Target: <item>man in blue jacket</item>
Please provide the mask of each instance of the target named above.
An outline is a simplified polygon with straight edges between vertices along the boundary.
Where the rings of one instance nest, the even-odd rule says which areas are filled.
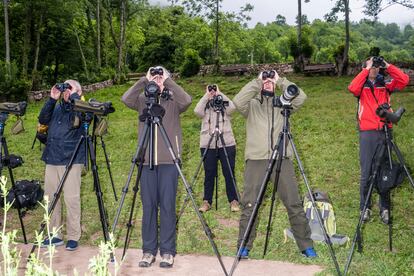
[[[49,202],[51,202],[57,189],[61,179],[69,162],[83,131],[82,128],[74,126],[74,120],[76,113],[72,111],[70,101],[76,99],[80,99],[82,92],[81,85],[76,80],[67,80],[68,87],[65,91],[60,92],[56,85],[52,87],[49,100],[45,104],[42,109],[39,116],[39,123],[48,126],[48,134],[46,146],[41,159],[46,163],[45,174],[45,193],[49,198]],[[84,141],[81,145],[63,186],[64,199],[67,211],[66,226],[67,241],[66,245],[66,249],[72,251],[77,249],[79,240],[81,235],[81,227],[80,223],[81,215],[80,197],[81,175],[82,167],[85,163],[85,148]],[[51,216],[50,225],[51,232],[53,228],[58,229],[62,226],[61,219],[61,204],[60,198]],[[58,231],[58,235],[51,240],[45,239],[42,246],[52,245],[59,246],[64,244],[60,231]]]

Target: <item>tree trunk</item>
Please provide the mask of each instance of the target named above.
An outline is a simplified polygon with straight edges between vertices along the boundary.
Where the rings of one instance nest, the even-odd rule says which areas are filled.
[[[98,71],[100,71],[101,65],[101,36],[100,31],[101,33],[100,26],[101,22],[100,21],[100,0],[97,0],[96,15],[97,33],[96,41],[96,45],[97,63]]]
[[[29,58],[28,58],[30,50],[31,29],[32,17],[32,6],[30,1],[27,5],[26,17],[25,28],[25,32],[23,44],[22,59],[22,77],[26,79],[28,74],[28,66]]]
[[[5,56],[6,68],[8,75],[9,78],[11,73],[10,66],[10,47],[9,30],[8,11],[8,0],[3,0],[4,12],[4,16],[5,26],[4,24],[5,32],[5,45],[6,49]]]
[[[126,10],[126,5],[125,0],[121,0],[120,15],[120,36],[118,46],[119,44],[118,51],[118,67],[117,65],[118,76],[120,75],[123,68],[123,48],[125,43],[125,39],[126,19],[126,14],[125,16]]]
[[[56,83],[58,78],[59,70],[59,56],[58,52],[55,52],[55,64],[54,77],[53,75],[54,79],[55,84]]]
[[[215,73],[218,73],[219,71],[220,66],[219,57],[219,41],[218,43],[219,35],[219,0],[216,0],[216,23],[215,42],[215,59],[214,57],[215,63]]]
[[[344,1],[345,13],[345,44],[343,56],[342,60],[339,64],[338,73],[339,77],[347,73],[348,65],[348,57],[350,41],[349,19],[349,0],[342,0]]]
[[[43,22],[43,14],[40,14],[40,17],[36,31],[36,41],[35,52],[33,68],[32,73],[32,89],[38,88],[37,87],[37,73],[39,56],[40,48],[40,42],[41,30],[40,32]]]
[[[82,48],[79,36],[76,29],[74,31],[77,41],[80,52],[83,65],[86,77],[89,81],[89,75],[87,65],[86,59]]]
[[[298,28],[297,32],[298,32],[297,36],[298,52],[297,62],[297,66],[300,72],[303,71],[303,66],[302,47],[302,15],[301,4],[301,0],[298,0]]]

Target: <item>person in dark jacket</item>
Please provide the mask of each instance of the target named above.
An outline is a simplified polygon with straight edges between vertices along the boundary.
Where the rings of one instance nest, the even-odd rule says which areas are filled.
[[[369,177],[371,174],[372,161],[377,147],[385,141],[385,134],[383,130],[384,120],[377,115],[376,111],[379,106],[385,104],[390,104],[390,97],[393,92],[404,89],[407,85],[409,81],[409,77],[395,66],[384,61],[384,69],[390,75],[392,79],[385,81],[383,75],[379,73],[380,69],[378,65],[374,66],[373,57],[366,61],[366,66],[352,81],[348,89],[354,96],[358,98],[358,115],[360,154],[360,167],[361,171],[360,184],[360,211],[362,212],[369,186]],[[382,220],[385,224],[389,224],[389,214],[390,202],[389,193],[384,194],[380,194],[380,215]],[[371,214],[371,202],[363,215],[363,219],[365,222],[369,221]],[[392,124],[389,122],[388,128],[392,129]]]
[[[53,86],[50,93],[50,97],[46,102],[39,115],[39,123],[48,126],[48,134],[46,146],[41,159],[46,163],[45,176],[45,194],[51,202],[72,155],[82,134],[82,129],[78,127],[74,127],[73,124],[75,114],[71,109],[70,101],[76,99],[80,99],[82,92],[81,84],[74,80],[68,80],[64,82],[70,85],[63,93],[59,91],[56,86]],[[81,175],[82,168],[85,163],[85,146],[81,145],[63,186],[63,191],[67,214],[66,223],[66,231],[67,237],[66,250],[77,250],[79,240],[81,236],[81,206],[80,197]],[[50,229],[58,230],[62,226],[61,219],[61,204],[60,198],[50,219]],[[52,245],[59,246],[64,244],[60,231],[58,231],[58,235],[51,240],[45,239],[42,246]]]
[[[148,151],[147,151],[140,181],[141,185],[141,197],[143,209],[142,228],[142,243],[143,255],[142,259],[139,263],[139,267],[149,267],[154,262],[159,248],[161,257],[160,267],[168,268],[173,266],[176,249],[176,194],[178,182],[178,173],[168,149],[157,126],[155,126],[154,165],[154,169],[150,171],[148,163]],[[160,66],[149,68],[146,77],[142,78],[137,82],[122,96],[122,100],[126,106],[137,111],[141,115],[146,107],[146,97],[143,92],[149,81],[155,81],[160,88],[160,90],[168,93],[169,97],[160,97],[159,103],[165,110],[165,114],[162,120],[163,125],[172,144],[174,151],[178,157],[182,151],[181,147],[182,135],[179,115],[187,109],[191,103],[191,97],[178,85],[170,78],[170,73],[164,68]],[[144,123],[139,120],[139,133],[138,141],[141,137]],[[160,212],[160,222],[158,227],[158,212]],[[160,232],[158,239],[158,228]]]

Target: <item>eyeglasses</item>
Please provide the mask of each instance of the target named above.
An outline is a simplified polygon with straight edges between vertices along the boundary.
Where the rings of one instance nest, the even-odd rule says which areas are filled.
[[[151,76],[159,75],[162,76],[164,72],[162,68],[158,67],[152,67],[151,69],[150,67],[150,72]]]
[[[272,71],[263,71],[262,74],[262,80],[266,80],[268,78],[274,78],[275,76],[275,71],[271,70]]]
[[[211,90],[217,91],[217,87],[214,83],[213,85],[208,85],[208,87],[207,87],[209,92],[213,91]]]

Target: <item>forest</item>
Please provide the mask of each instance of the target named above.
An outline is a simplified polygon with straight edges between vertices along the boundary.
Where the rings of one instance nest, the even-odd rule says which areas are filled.
[[[248,28],[249,14],[254,8],[254,1],[242,7],[234,7],[234,12],[221,11],[222,0],[170,0],[167,6],[152,5],[146,0],[2,0],[3,10],[0,28],[5,35],[0,37],[0,57],[0,88],[3,98],[14,99],[24,98],[27,91],[41,89],[68,78],[77,79],[83,84],[112,79],[122,84],[128,72],[145,72],[151,65],[162,64],[171,71],[181,73],[183,77],[195,75],[202,64],[228,64],[295,63],[298,70],[308,63],[338,63],[342,66],[352,62],[361,62],[375,49],[379,49],[387,61],[411,62],[414,55],[414,29],[412,25],[400,26],[395,23],[384,24],[377,20],[378,14],[389,4],[403,5],[408,8],[413,8],[413,1],[365,1],[366,18],[358,22],[349,22],[349,14],[352,10],[348,1],[337,0],[333,10],[327,10],[324,18],[310,22],[301,11],[301,5],[312,5],[312,1],[298,1],[298,13],[296,25],[288,25],[283,14],[275,14],[274,21],[266,24],[258,23],[252,28]]]

